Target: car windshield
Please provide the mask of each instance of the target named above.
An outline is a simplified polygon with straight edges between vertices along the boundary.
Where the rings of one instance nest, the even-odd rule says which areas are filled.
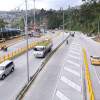
[[[5,70],[5,67],[0,66],[0,70]]]
[[[34,51],[43,51],[45,49],[43,48],[34,48]]]
[[[100,57],[93,57],[93,59],[98,60],[100,60]]]

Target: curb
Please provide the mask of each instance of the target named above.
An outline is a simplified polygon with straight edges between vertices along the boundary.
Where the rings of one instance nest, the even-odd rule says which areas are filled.
[[[88,68],[86,57],[84,48],[82,48],[84,61],[85,71],[86,79],[88,91],[89,100],[94,100],[94,97],[92,87],[89,73]]]

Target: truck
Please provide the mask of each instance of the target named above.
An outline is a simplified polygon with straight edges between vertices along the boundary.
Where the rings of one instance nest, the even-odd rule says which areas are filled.
[[[53,45],[53,43],[51,39],[45,39],[44,41],[35,46],[34,45],[33,51],[34,49],[34,56],[37,57],[43,57],[44,58],[48,51],[50,52]]]

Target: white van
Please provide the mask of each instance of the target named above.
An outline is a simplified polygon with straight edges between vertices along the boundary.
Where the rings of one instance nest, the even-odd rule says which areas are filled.
[[[4,80],[6,75],[10,74],[9,73],[14,71],[14,68],[15,66],[12,60],[7,60],[1,63],[0,64],[0,79],[3,79]]]

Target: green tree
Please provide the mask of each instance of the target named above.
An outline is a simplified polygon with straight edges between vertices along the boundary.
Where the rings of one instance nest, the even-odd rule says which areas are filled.
[[[0,21],[0,28],[4,29],[6,24],[8,23],[4,22],[4,18],[1,18]]]

